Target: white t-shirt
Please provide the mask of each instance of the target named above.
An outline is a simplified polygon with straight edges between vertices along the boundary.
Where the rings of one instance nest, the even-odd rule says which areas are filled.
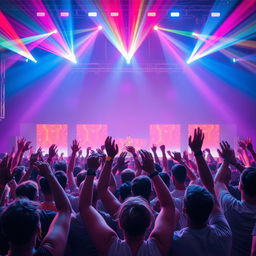
[[[132,253],[130,248],[126,241],[120,239],[116,237],[113,241],[111,246],[110,247],[107,255],[110,256],[132,256]],[[146,241],[144,241],[144,242],[140,247],[136,255],[137,256],[161,256],[161,254],[157,246],[153,240],[149,239]]]
[[[180,230],[174,232],[173,242],[172,244],[171,255],[176,256],[230,256],[232,237],[231,230],[223,214],[221,213],[214,213],[209,218],[209,225],[201,229],[192,229],[187,227]]]
[[[220,201],[226,218],[231,228],[232,232],[232,251],[231,256],[249,256],[250,254],[252,240],[252,236],[251,236],[254,226],[256,222],[256,205],[251,205],[243,201],[238,200],[233,197],[228,191],[225,191],[220,194]]]
[[[171,193],[172,197],[184,199],[185,191],[187,190],[179,190],[175,188]]]

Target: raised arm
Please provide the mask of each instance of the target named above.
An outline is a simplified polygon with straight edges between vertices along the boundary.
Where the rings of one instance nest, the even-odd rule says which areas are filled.
[[[73,140],[71,148],[72,151],[68,166],[67,174],[69,189],[72,191],[70,192],[74,192],[77,188],[74,177],[73,173],[75,165],[75,163],[77,152],[79,152],[81,148],[80,147],[78,142],[76,141],[78,140]]]
[[[100,175],[100,177],[98,181],[97,190],[98,194],[101,199],[103,204],[107,211],[112,217],[113,218],[115,218],[118,211],[121,205],[121,204],[118,200],[112,193],[109,188],[110,181],[111,175],[111,170],[114,157],[117,155],[118,151],[118,147],[112,139],[111,137],[107,137],[106,141],[105,142],[105,147],[108,155],[106,159],[104,167]]]
[[[152,180],[157,197],[160,203],[161,208],[160,212],[155,221],[154,228],[150,235],[150,239],[154,240],[158,247],[162,255],[167,255],[169,251],[171,244],[174,229],[175,225],[175,207],[169,190],[163,181],[159,176],[157,172],[154,167],[154,161],[151,153],[142,150],[140,153],[142,159],[143,165],[143,170],[147,172]]]
[[[240,147],[242,151],[242,155],[244,160],[244,163],[246,167],[250,167],[250,161],[249,156],[247,150],[246,144],[246,140],[240,140],[239,139],[238,144]]]
[[[93,169],[88,169],[86,178],[83,185],[82,190],[80,194],[79,205],[79,211],[84,223],[87,228],[90,235],[100,254],[101,255],[105,255],[109,248],[112,242],[113,237],[116,236],[115,232],[108,226],[102,216],[98,212],[92,205],[93,187],[94,178],[96,175],[96,169],[97,163]],[[100,165],[98,156],[92,156],[88,158],[88,164],[90,165],[90,161],[96,163],[98,162],[98,166]],[[89,166],[91,167],[94,165]]]
[[[132,154],[135,166],[135,172],[136,170],[135,176],[137,177],[141,175],[142,173],[142,167],[138,158],[138,156],[134,147],[132,146],[127,146],[126,149],[128,152]]]
[[[220,148],[222,149],[218,149],[218,153],[219,155],[223,160],[223,162],[218,170],[214,180],[215,186],[215,190],[218,197],[219,198],[221,192],[224,191],[228,191],[228,189],[226,185],[226,177],[228,174],[229,164],[232,163],[234,164],[236,161],[234,150],[232,149],[227,141],[224,141],[220,143]]]
[[[52,168],[53,162],[53,158],[57,155],[58,151],[57,145],[54,144],[50,146],[49,149],[49,154],[47,160],[47,161],[51,166]]]
[[[165,172],[168,172],[168,163],[166,153],[166,149],[165,145],[161,145],[160,148],[160,149],[162,153],[162,164]]]
[[[60,256],[64,254],[65,247],[67,240],[69,230],[71,215],[71,206],[69,201],[63,189],[56,179],[48,162],[38,162],[34,165],[39,169],[39,175],[40,175],[46,178],[48,182],[52,192],[57,210],[57,213],[55,217],[52,222],[48,232],[41,244],[41,246],[47,249],[52,255],[56,256]]]
[[[215,200],[214,208],[213,212],[219,212],[220,210],[219,204],[215,193],[213,179],[209,168],[203,156],[202,149],[202,147],[204,139],[204,135],[201,129],[199,128],[198,128],[194,130],[194,134],[193,139],[191,135],[189,138],[189,145],[191,149],[195,156],[198,167],[199,174],[202,182],[203,184],[213,196]]]
[[[185,161],[182,159],[181,154],[180,152],[174,152],[169,154],[173,160],[174,160],[180,164],[182,164],[186,169],[187,173],[187,177],[188,177],[190,181],[190,185],[195,184],[197,180],[197,178],[195,174]]]
[[[0,164],[0,201],[2,201],[5,188],[9,181],[10,182],[12,179],[12,175],[11,171],[12,165],[12,157],[11,157],[7,155],[2,160]]]
[[[25,146],[26,141],[25,138],[19,138],[17,141],[17,150],[14,155],[12,163],[11,169],[14,169],[18,164],[20,160],[20,158],[22,154],[23,149]]]
[[[155,162],[160,164],[161,165],[160,161],[157,154],[157,149],[156,145],[153,144],[152,148],[151,149],[153,153],[155,161]]]
[[[250,139],[249,137],[246,141],[246,147],[247,149],[251,154],[255,162],[256,162],[256,151],[255,153],[253,146],[251,137]]]

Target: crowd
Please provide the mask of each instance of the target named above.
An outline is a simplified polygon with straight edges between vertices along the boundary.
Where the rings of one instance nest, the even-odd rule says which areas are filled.
[[[210,150],[203,148],[204,135],[199,127],[189,139],[189,146],[192,153],[169,152],[164,145],[160,146],[161,155],[157,155],[157,147],[153,145],[151,153],[145,150],[136,151],[134,147],[128,146],[122,153],[112,138],[108,137],[101,148],[93,150],[88,147],[85,156],[76,140],[71,144],[72,153],[67,159],[62,155],[58,156],[57,145],[50,146],[48,154],[43,154],[40,148],[32,153],[31,143],[22,138],[17,141],[17,147],[10,155],[2,153],[0,163],[0,255],[21,256],[83,256],[105,255],[112,256],[156,256],[160,255],[189,256],[243,256],[256,255],[256,156],[251,139],[240,140],[238,152],[234,151],[226,141],[221,142],[218,151],[219,157],[213,157]]]

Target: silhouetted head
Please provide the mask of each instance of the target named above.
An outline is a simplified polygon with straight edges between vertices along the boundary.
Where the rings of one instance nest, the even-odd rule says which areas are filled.
[[[192,185],[188,187],[187,187],[184,200],[184,209],[190,221],[193,225],[198,226],[204,225],[207,221],[212,211],[214,204],[213,197],[209,191],[201,186]]]
[[[30,181],[25,181],[21,183],[17,186],[15,191],[16,197],[24,197],[29,199],[30,200],[34,201],[38,199],[38,186],[36,182],[29,180]]]
[[[8,241],[12,247],[22,246],[30,243],[34,246],[36,236],[40,231],[40,214],[39,205],[35,202],[31,201],[27,199],[19,199],[10,204],[3,212],[1,216],[1,229],[5,237]]]
[[[186,169],[183,165],[179,164],[177,164],[173,166],[171,170],[173,178],[174,183],[184,184],[186,179]]]
[[[151,181],[149,177],[145,176],[141,175],[143,176],[136,177],[132,182],[132,192],[133,196],[140,196],[146,199],[147,200],[149,200],[151,194],[152,188]]]
[[[135,173],[134,170],[133,170],[129,168],[125,169],[123,172],[122,170],[121,177],[121,182],[123,183],[127,182],[131,182],[135,177]]]
[[[85,171],[81,171],[77,176],[76,179],[76,183],[78,187],[79,187],[81,183],[85,180],[87,172],[84,170]]]
[[[23,166],[19,166],[15,168],[13,172],[13,173],[14,178],[17,184],[18,182],[19,184],[20,180],[25,173],[25,167]]]
[[[41,192],[46,195],[51,195],[52,191],[51,193],[51,189],[48,181],[45,177],[41,177],[39,181],[39,184]]]
[[[131,183],[129,182],[125,182],[127,183],[124,183],[120,186],[119,191],[119,195],[122,202],[126,199],[131,196]]]
[[[256,198],[256,168],[252,167],[249,167],[244,170],[241,175],[240,180],[239,188],[244,192],[247,197],[252,198]]]
[[[65,173],[62,171],[57,171],[55,174],[55,176],[58,181],[64,190],[65,190],[67,183],[67,177],[66,173]]]
[[[145,234],[146,230],[150,228],[152,221],[153,217],[151,209],[147,201],[140,197],[130,197],[124,202],[120,208],[119,213],[119,226],[124,230],[125,234],[129,236],[134,238],[142,236]]]
[[[66,162],[62,161],[61,161],[57,163],[55,163],[54,167],[55,171],[61,171],[66,172],[67,170],[67,166]]]
[[[170,177],[167,173],[163,172],[159,173],[159,175],[164,182],[167,186],[169,189],[170,183]]]

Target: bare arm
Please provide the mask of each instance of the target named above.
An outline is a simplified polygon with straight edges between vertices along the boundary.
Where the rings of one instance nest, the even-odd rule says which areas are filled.
[[[154,145],[153,144],[152,149],[151,147],[154,156],[155,162],[160,164],[161,165],[160,161],[157,154],[157,147]]]
[[[166,154],[166,149],[165,145],[161,145],[160,148],[162,152],[162,161],[163,167],[165,172],[168,172],[168,162]]]
[[[254,235],[253,234],[252,243],[251,252],[251,256],[256,256],[256,236]]]
[[[48,163],[44,162],[39,162],[35,164],[39,170],[39,174],[47,179],[51,189],[54,199],[57,210],[57,213],[51,224],[51,225],[47,234],[42,242],[41,246],[45,248],[54,255],[58,256],[58,255],[62,256],[64,252],[69,230],[71,214],[71,206],[69,201],[63,189],[56,179],[54,175],[51,170],[51,168]]]
[[[193,140],[191,136],[189,138],[189,145],[196,158],[196,160],[200,177],[203,184],[207,189],[213,195],[214,199],[214,207],[213,211],[216,212],[220,212],[220,208],[219,205],[215,192],[213,179],[209,168],[203,156],[202,150],[202,147],[204,139],[204,135],[201,129],[199,128],[197,129],[196,130],[195,128]]]
[[[56,145],[54,144],[50,146],[49,150],[49,154],[47,160],[47,161],[51,166],[52,168],[53,163],[53,159],[57,154],[58,150]]]
[[[143,170],[144,170],[151,175],[157,197],[160,203],[161,209],[159,214],[156,219],[154,228],[149,237],[154,240],[162,254],[163,255],[167,255],[170,248],[174,229],[175,223],[175,207],[169,190],[163,181],[155,170],[154,165],[153,157],[149,152],[145,151],[140,151],[142,159],[143,165]]]
[[[246,141],[246,147],[251,154],[255,162],[256,162],[256,151],[255,153],[253,146],[252,141],[249,137]]]
[[[113,144],[111,140],[112,139],[107,139],[105,143],[105,147],[108,154],[108,156],[103,169],[100,176],[97,187],[97,190],[100,197],[104,206],[109,214],[114,218],[116,217],[116,213],[117,213],[121,205],[117,198],[113,195],[109,189],[110,180],[111,174],[111,169],[113,161],[113,159],[117,153],[115,146],[118,146],[114,144]]]
[[[90,170],[90,173],[88,173],[84,183],[82,189],[80,196],[79,204],[79,208],[81,216],[96,247],[100,253],[100,255],[105,255],[108,250],[112,242],[112,240],[116,235],[114,231],[108,226],[102,216],[98,212],[92,205],[93,188],[93,184],[95,172],[95,170]],[[89,157],[88,160],[89,162]]]
[[[67,173],[68,182],[69,188],[71,191],[72,192],[74,192],[77,188],[74,177],[73,173],[75,164],[76,156],[77,152],[79,152],[81,148],[80,147],[78,142],[76,141],[78,140],[74,140],[71,147],[72,151],[72,153],[69,161]]]

